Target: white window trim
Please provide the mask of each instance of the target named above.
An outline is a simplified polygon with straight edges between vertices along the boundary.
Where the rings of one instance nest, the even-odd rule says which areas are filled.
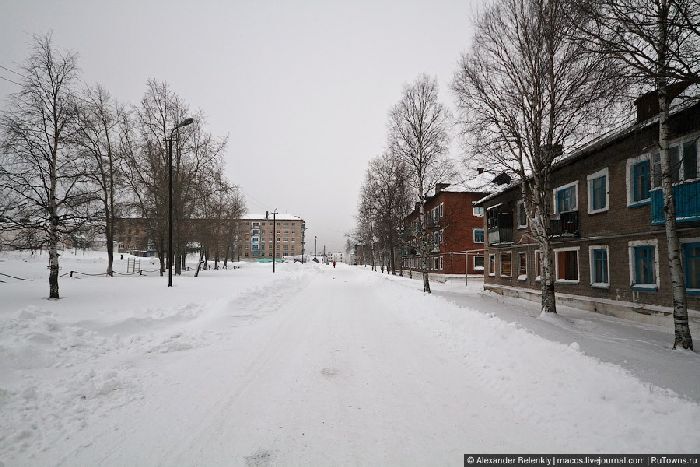
[[[610,196],[609,197],[610,187],[610,181],[609,170],[606,166],[606,168],[600,170],[587,176],[588,194],[588,214],[595,214],[607,211],[609,210]],[[601,176],[605,176],[606,183],[605,184],[605,207],[600,209],[592,210],[592,203],[593,199],[592,192],[592,181],[601,177]]]
[[[628,158],[626,162],[626,181],[627,203],[627,207],[636,206],[644,204],[650,201],[651,197],[642,200],[632,201],[632,194],[631,167],[636,164],[645,160],[648,160],[650,164],[650,176],[654,177],[653,176],[653,170],[651,157],[651,153],[646,153],[639,156],[632,158]],[[653,187],[653,180],[651,184]]]
[[[524,211],[525,209],[524,202],[525,201],[521,200],[516,203],[517,230],[518,229],[524,229],[528,227],[528,222],[527,213],[525,213],[526,218],[526,222],[524,225],[520,223],[520,211],[521,207]]]
[[[510,252],[506,253],[503,252],[499,253],[499,277],[501,277],[512,278],[513,274],[513,254],[511,250]],[[502,256],[507,254],[510,255],[511,270],[511,274],[507,276],[503,274],[502,260]]]
[[[555,209],[555,214],[561,214],[558,208],[556,198],[557,193],[562,190],[567,189],[571,187],[575,187],[575,196],[574,194],[575,207],[570,211],[564,211],[567,212],[573,212],[578,210],[578,179],[576,181],[563,185],[554,188],[553,193],[553,205]]]
[[[555,283],[564,284],[576,284],[580,283],[580,246],[574,247],[567,247],[555,249],[553,251],[554,255],[555,277]],[[558,279],[558,261],[557,256],[559,252],[576,251],[577,253],[577,275],[578,279],[574,280],[566,279]]]
[[[685,243],[700,243],[700,237],[694,237],[692,238],[683,238],[679,239],[681,246],[681,257],[683,254],[683,249],[682,245]],[[700,292],[700,289],[694,288],[689,288],[685,290],[687,291],[696,292]],[[686,259],[682,257],[682,262]],[[699,161],[700,164],[700,157],[698,157]],[[685,264],[683,264],[683,267],[685,268]],[[684,273],[685,273],[685,269],[684,269]]]
[[[475,205],[472,209],[472,213],[473,217],[482,218],[483,218],[484,214],[484,208],[482,207],[475,207]],[[481,209],[481,214],[477,214],[477,209]]]
[[[473,228],[472,231],[472,237],[473,243],[477,244],[481,244],[485,243],[485,238],[486,240],[485,234],[486,236],[485,229],[481,228]],[[478,242],[475,238],[475,234],[476,230],[481,230],[483,235],[484,241]]]
[[[473,270],[476,271],[483,271],[485,267],[485,264],[481,266],[477,266],[476,263],[476,258],[479,257],[479,255],[474,255],[473,258]],[[485,259],[483,255],[480,256],[481,257]]]
[[[628,242],[628,255],[629,267],[630,287],[637,289],[660,290],[659,258],[658,249],[658,239],[653,239],[651,240],[640,240]],[[654,256],[655,276],[655,284],[634,284],[635,277],[634,258],[634,247],[639,246],[644,246],[649,245],[654,246],[655,250]]]
[[[444,218],[444,202],[441,202],[439,205],[439,218]]]
[[[494,254],[489,254],[488,270],[489,276],[494,277],[495,277],[496,261],[496,255]],[[493,258],[493,271],[491,268],[491,258]]]
[[[609,245],[589,245],[589,261],[590,279],[590,283],[591,287],[609,289],[610,287],[610,264]],[[593,250],[600,250],[602,249],[606,250],[606,259],[608,283],[594,282],[594,267]]]
[[[535,249],[533,259],[534,257],[534,263],[535,271],[537,271],[537,262],[538,264],[537,257],[538,253],[540,256],[540,263],[542,258],[541,250],[536,250]],[[541,281],[541,275],[537,275],[534,280],[538,282]],[[539,267],[542,268],[542,266]]]
[[[519,281],[523,281],[527,280],[528,274],[528,262],[527,253],[526,251],[524,252],[518,252],[518,274],[520,271],[520,255],[525,255],[525,275],[519,274],[517,278]]]

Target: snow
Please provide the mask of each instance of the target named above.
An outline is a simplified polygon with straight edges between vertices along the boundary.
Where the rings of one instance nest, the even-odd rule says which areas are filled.
[[[266,218],[264,213],[259,214],[257,213],[249,213],[251,214],[246,214],[240,217],[243,220],[267,220],[272,221],[273,217],[272,213],[269,213],[269,216]],[[300,217],[292,214],[283,213],[279,213],[275,216],[277,221],[301,221],[304,220]]]
[[[273,277],[270,264],[240,263],[240,269],[202,271],[196,279],[189,270],[168,289],[158,273],[110,278],[82,275],[61,278],[61,301],[47,301],[46,256],[1,253],[0,272],[28,279],[7,279],[0,287],[0,464],[13,465],[462,465],[464,452],[696,452],[700,449],[699,358],[694,352],[672,352],[670,330],[563,308],[558,316],[538,316],[535,304],[481,292],[478,282],[433,285],[434,295],[422,294],[420,281],[382,275],[359,266],[281,263]],[[105,268],[103,255],[63,253],[61,274],[72,269],[95,275]],[[115,270],[125,272],[126,259],[116,261]]]

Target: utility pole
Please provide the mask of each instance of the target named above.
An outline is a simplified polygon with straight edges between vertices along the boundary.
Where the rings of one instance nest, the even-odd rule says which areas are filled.
[[[273,212],[273,274],[275,273],[276,253],[276,216],[277,210],[276,208]]]
[[[315,234],[314,239],[314,258],[316,258],[317,251],[316,244],[317,240],[317,236]]]
[[[323,251],[324,263],[327,264],[326,250],[326,246],[324,245],[323,247]]]
[[[176,124],[170,133],[170,137],[165,139],[167,144],[168,162],[169,175],[168,176],[168,256],[167,260],[168,274],[168,287],[172,287],[172,264],[174,259],[173,256],[173,183],[172,179],[173,169],[172,159],[173,145],[173,133],[180,128],[189,125],[194,122],[192,118],[187,118]]]

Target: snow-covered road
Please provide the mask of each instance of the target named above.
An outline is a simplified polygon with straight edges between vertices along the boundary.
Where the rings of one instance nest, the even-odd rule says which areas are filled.
[[[390,279],[362,269],[341,265],[336,269],[315,265],[282,265],[274,280],[267,270],[255,265],[219,277],[177,278],[173,305],[163,298],[165,312],[151,305],[135,308],[134,315],[83,319],[68,324],[51,314],[55,330],[84,338],[63,353],[58,365],[23,365],[22,350],[0,339],[0,347],[14,359],[0,383],[3,396],[0,414],[13,425],[0,431],[0,461],[16,465],[462,465],[464,452],[694,452],[700,450],[700,405],[640,381],[621,368],[584,355],[577,346],[553,342],[487,314],[457,306],[441,298],[421,294],[418,281]],[[24,321],[37,321],[45,309],[23,309]],[[20,330],[22,319],[4,320],[4,326]],[[29,325],[35,339],[46,326]],[[83,347],[98,342],[101,350],[91,353]],[[198,285],[210,280],[206,290],[198,291]]]

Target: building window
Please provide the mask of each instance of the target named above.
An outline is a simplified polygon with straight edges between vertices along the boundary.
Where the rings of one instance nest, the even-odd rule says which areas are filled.
[[[473,257],[473,269],[476,271],[483,271],[484,269],[484,256],[479,255]]]
[[[554,199],[555,213],[558,214],[565,212],[576,211],[578,208],[577,204],[578,186],[578,181],[559,187],[554,190]]]
[[[645,155],[632,159],[628,159],[627,164],[628,206],[648,203],[650,200],[651,177],[649,156]]]
[[[605,288],[609,287],[609,273],[608,246],[594,245],[590,245],[589,250],[590,278],[592,287],[600,287]]]
[[[639,241],[629,242],[630,278],[631,285],[633,289],[646,290],[656,290],[659,288],[658,265],[658,255],[657,253],[658,243],[655,239],[650,241]]]
[[[474,229],[473,230],[473,242],[476,243],[484,243],[484,229],[482,228],[476,228]]]
[[[694,239],[695,241],[682,243],[682,255],[684,263],[683,268],[685,275],[686,292],[693,294],[700,294],[700,239]]]
[[[442,270],[442,257],[439,257],[437,256],[432,258],[432,269],[435,270]]]
[[[444,216],[444,203],[440,203],[438,207],[438,216],[439,218],[443,218]]]
[[[555,259],[555,272],[556,282],[561,283],[578,283],[579,281],[578,261],[579,247],[574,247],[570,248],[554,249]]]
[[[495,254],[490,254],[489,257],[489,268],[488,273],[489,271],[489,276],[495,276],[496,265]]]
[[[512,253],[501,253],[500,258],[500,277],[511,277],[512,273]]]
[[[527,213],[525,208],[524,201],[520,200],[517,204],[517,215],[518,227],[519,229],[526,228],[527,226]]]
[[[609,209],[609,174],[608,167],[588,176],[588,213],[593,214],[606,211]]]
[[[476,217],[483,217],[484,213],[484,208],[482,207],[473,207],[473,216]]]
[[[518,280],[527,280],[527,256],[525,252],[520,252],[518,255]]]
[[[535,271],[535,278],[536,282],[541,280],[542,270],[542,258],[541,251],[537,249],[534,253],[534,257],[535,263],[534,261]]]

